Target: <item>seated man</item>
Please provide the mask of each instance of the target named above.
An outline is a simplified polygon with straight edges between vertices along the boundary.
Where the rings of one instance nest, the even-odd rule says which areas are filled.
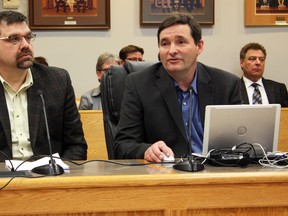
[[[282,107],[288,107],[288,95],[286,85],[275,81],[266,79],[263,77],[265,65],[266,57],[266,50],[261,44],[257,43],[248,43],[241,49],[240,54],[240,66],[243,72],[243,76],[241,79],[241,89],[242,103],[247,104],[281,104]],[[254,99],[252,98],[254,94]]]
[[[205,109],[206,105],[239,104],[241,103],[239,88],[240,80],[237,76],[219,69],[207,66],[197,61],[197,58],[201,53],[204,47],[204,43],[200,26],[196,20],[191,16],[186,14],[174,14],[163,21],[158,30],[157,36],[159,51],[161,62],[155,64],[141,71],[129,74],[126,79],[126,86],[121,109],[120,118],[115,139],[115,155],[117,159],[138,158],[145,159],[149,161],[160,162],[163,158],[162,152],[167,156],[181,157],[188,156],[189,152],[202,153],[202,146],[203,138]]]
[[[129,45],[127,46],[122,48],[119,53],[119,56],[121,60],[121,64],[124,65],[125,63],[125,61],[143,61],[144,49],[135,45]]]
[[[0,18],[0,96],[0,152],[0,162],[9,159],[26,159],[36,155],[48,155],[50,154],[43,110],[42,96],[45,100],[45,104],[52,147],[52,153],[58,153],[61,157],[73,160],[85,160],[87,157],[87,146],[84,136],[79,113],[76,106],[75,97],[69,74],[66,70],[54,67],[50,67],[34,62],[34,52],[32,43],[37,35],[32,33],[27,23],[26,17],[21,13],[14,11],[0,11]]]
[[[100,90],[100,86],[97,87],[90,90],[81,96],[80,101],[79,110],[100,110],[102,109],[101,98],[100,94],[101,94]],[[96,74],[98,78],[99,83],[104,73],[106,73],[109,68],[113,65],[120,65],[120,59],[115,55],[111,53],[106,52],[102,54],[98,57],[98,58],[96,66]]]

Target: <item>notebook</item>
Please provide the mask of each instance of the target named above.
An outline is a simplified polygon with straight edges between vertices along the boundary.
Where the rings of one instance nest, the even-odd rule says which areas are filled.
[[[269,152],[277,151],[278,138],[279,130],[281,107],[279,104],[269,104],[267,105],[212,105],[206,106],[203,141],[203,155],[206,155],[212,149],[230,149],[234,146],[244,143],[258,143],[262,145],[266,153]],[[262,157],[264,154],[260,147],[256,147],[256,154],[257,158]],[[251,157],[256,156],[252,152]]]

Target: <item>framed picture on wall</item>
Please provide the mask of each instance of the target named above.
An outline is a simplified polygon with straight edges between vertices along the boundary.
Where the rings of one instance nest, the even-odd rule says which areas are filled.
[[[245,26],[287,26],[288,24],[288,0],[245,0]]]
[[[29,0],[29,24],[31,29],[42,30],[57,30],[61,29],[70,30],[110,29],[110,0]]]
[[[140,26],[157,26],[166,18],[172,13],[177,12],[190,14],[196,18],[198,22],[202,25],[214,25],[214,0],[157,0],[140,0]]]

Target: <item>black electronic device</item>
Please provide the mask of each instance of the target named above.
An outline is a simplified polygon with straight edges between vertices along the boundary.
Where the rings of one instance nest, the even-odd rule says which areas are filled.
[[[24,177],[31,176],[31,174],[26,171],[16,171],[11,160],[9,158],[4,152],[0,151],[0,155],[1,153],[7,160],[8,161],[9,161],[11,167],[11,171],[0,171],[0,178],[15,177]]]
[[[31,171],[34,173],[50,176],[60,175],[64,173],[64,169],[55,162],[52,155],[52,148],[49,130],[48,121],[46,112],[45,103],[43,95],[43,91],[39,90],[36,92],[38,93],[40,97],[42,102],[44,118],[45,122],[46,132],[47,134],[48,144],[50,152],[50,159],[49,164],[48,164],[33,168]]]
[[[210,164],[216,166],[235,166],[244,167],[251,163],[251,159],[249,154],[245,152],[229,150],[230,151],[224,150],[213,150],[209,155],[207,159],[209,163]]]

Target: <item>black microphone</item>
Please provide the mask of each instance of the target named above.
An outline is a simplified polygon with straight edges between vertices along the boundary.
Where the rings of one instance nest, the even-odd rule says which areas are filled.
[[[50,159],[49,164],[48,164],[33,168],[31,171],[34,173],[39,174],[50,176],[54,176],[63,174],[64,173],[64,169],[59,165],[57,164],[53,158],[52,153],[52,148],[50,136],[48,123],[45,105],[45,103],[42,90],[38,90],[37,93],[40,96],[42,103],[44,117],[46,130],[47,135],[48,143],[50,154]]]
[[[192,118],[193,110],[192,105],[192,101],[193,89],[191,86],[189,89],[189,94],[190,104],[188,128],[189,129],[188,138],[189,154],[187,160],[187,161],[176,163],[178,164],[173,165],[173,169],[174,168],[178,170],[192,172],[202,171],[204,169],[204,165],[200,162],[194,159],[194,157],[192,154],[192,145],[191,147],[192,141],[192,123],[193,125]]]

